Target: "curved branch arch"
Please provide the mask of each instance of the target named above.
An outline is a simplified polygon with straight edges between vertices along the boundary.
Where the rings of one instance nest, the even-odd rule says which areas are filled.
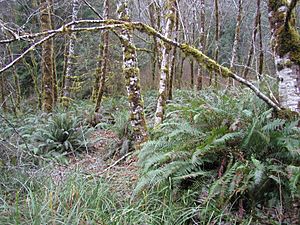
[[[57,35],[72,32],[81,32],[86,31],[90,32],[94,31],[105,30],[125,29],[134,30],[156,37],[168,44],[178,48],[186,54],[194,57],[197,62],[209,70],[214,71],[226,78],[231,78],[246,86],[252,90],[257,96],[265,102],[277,112],[283,109],[273,101],[266,95],[259,90],[254,84],[238,75],[233,72],[228,68],[219,64],[211,58],[206,55],[201,51],[197,49],[192,46],[185,43],[180,43],[165,36],[150,26],[141,22],[132,22],[117,20],[110,19],[108,20],[81,20],[75,21],[65,24],[59,28],[54,30],[50,30],[46,32],[31,34],[21,35],[17,38],[5,40],[0,40],[0,44],[6,43],[10,43],[16,41],[29,39],[33,39],[39,37],[44,37],[33,44],[24,52],[10,63],[4,67],[0,69],[0,76],[5,71],[9,69],[18,62],[26,55],[36,47],[44,42],[49,39]],[[97,24],[101,26],[77,27],[72,28],[72,25],[97,25]]]

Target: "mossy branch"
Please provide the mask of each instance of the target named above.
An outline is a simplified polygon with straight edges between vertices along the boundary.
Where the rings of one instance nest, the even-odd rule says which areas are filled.
[[[102,26],[94,27],[70,28],[69,31],[71,32],[90,31],[94,31],[108,29],[116,29],[120,28],[125,29],[129,27],[139,31],[158,38],[167,43],[180,49],[185,53],[194,57],[198,63],[205,67],[209,70],[213,71],[225,77],[229,77],[234,79],[244,85],[250,88],[258,97],[264,101],[271,107],[277,111],[281,110],[280,106],[279,106],[257,88],[255,85],[234,73],[226,67],[222,66],[199,50],[187,44],[180,43],[166,37],[152,27],[143,23],[139,22],[130,22],[108,19],[110,20],[81,20],[73,22],[61,27],[69,27],[74,24],[78,25],[81,24],[102,24]],[[47,32],[48,36],[45,37],[39,41],[34,44],[22,54],[12,62],[0,70],[0,74],[10,68],[22,58],[29,52],[37,46],[43,43],[44,41],[54,37],[55,35],[60,33],[64,33],[63,29],[60,28],[56,30],[52,30]],[[44,36],[45,32],[41,33],[26,35],[26,38]],[[7,41],[11,42],[14,40],[2,40],[0,43],[7,43]],[[22,39],[22,35],[18,38]]]

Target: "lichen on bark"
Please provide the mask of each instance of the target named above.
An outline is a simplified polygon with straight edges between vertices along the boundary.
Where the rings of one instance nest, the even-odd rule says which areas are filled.
[[[54,78],[54,65],[53,61],[54,57],[53,46],[53,41],[54,40],[50,39],[42,43],[42,75],[43,83],[43,110],[48,111],[46,112],[51,112],[54,106],[54,94],[56,86],[55,87],[56,84]],[[52,29],[51,14],[51,4],[49,0],[42,0],[40,4],[40,8],[41,16],[40,14],[41,31],[47,31]]]
[[[170,69],[170,55],[171,47],[168,43],[163,43],[162,50],[162,56],[160,72],[159,94],[158,101],[157,99],[157,104],[155,116],[155,126],[159,125],[163,122],[166,103],[167,97],[167,88]],[[168,0],[167,2],[167,6],[168,12],[166,16],[166,25],[165,29],[164,36],[168,38],[172,37],[173,27],[174,29],[174,24],[176,16],[176,0]]]
[[[121,34],[118,36],[121,42],[123,51],[123,73],[125,77],[127,91],[129,104],[130,108],[130,121],[133,128],[133,136],[135,143],[135,148],[140,148],[141,144],[148,140],[147,127],[144,112],[144,104],[142,99],[140,83],[140,72],[138,66],[136,49],[133,43],[132,31],[133,27],[127,26],[121,30]],[[118,9],[119,19],[125,21],[129,21],[130,18],[128,12],[128,0],[120,0],[118,5]]]
[[[298,113],[300,112],[300,36],[295,26],[295,18],[294,11],[297,1],[293,0],[292,1],[280,0],[275,1],[273,0],[268,1],[269,18],[272,34],[272,46],[275,58],[276,69],[279,82],[279,99],[282,107]]]

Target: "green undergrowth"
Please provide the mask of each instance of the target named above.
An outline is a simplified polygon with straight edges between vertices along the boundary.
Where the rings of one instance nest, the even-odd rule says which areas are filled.
[[[179,199],[187,193],[194,193],[192,220],[197,224],[207,224],[209,220],[215,223],[255,223],[296,223],[300,211],[297,205],[300,197],[300,137],[299,120],[291,121],[276,118],[274,113],[255,97],[247,91],[240,90],[240,92],[222,92],[206,91],[195,94],[183,92],[169,104],[167,117],[164,123],[152,132],[152,140],[145,144],[139,155],[139,161],[142,168],[141,177],[134,192],[137,196],[147,190],[172,184],[173,195]],[[276,218],[275,211],[280,215]],[[267,214],[264,218],[262,214]]]
[[[156,92],[148,92],[144,94],[145,112],[149,126],[150,139],[137,154],[139,159],[140,175],[131,197],[120,196],[110,180],[74,171],[62,182],[53,181],[50,175],[51,168],[63,164],[68,164],[68,156],[73,155],[83,157],[94,141],[89,136],[94,132],[105,130],[112,131],[121,140],[130,139],[131,129],[128,119],[129,113],[126,97],[105,98],[99,114],[93,113],[94,105],[87,101],[78,101],[73,103],[68,110],[58,108],[51,114],[29,111],[17,117],[8,114],[1,120],[0,133],[1,142],[0,149],[0,224],[118,224],[165,225],[182,224],[298,224],[300,189],[300,132],[297,120],[290,121],[277,118],[275,114],[267,106],[248,90],[236,89],[226,91],[204,90],[199,92],[187,91],[175,91],[173,100],[169,102],[164,122],[161,126],[152,128],[157,96]],[[112,148],[118,147],[115,143]]]

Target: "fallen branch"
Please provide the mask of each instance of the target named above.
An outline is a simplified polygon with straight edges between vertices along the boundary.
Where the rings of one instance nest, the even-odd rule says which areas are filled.
[[[114,167],[118,164],[123,160],[129,156],[133,154],[133,152],[130,152],[126,154],[116,161],[111,165],[102,171],[101,171],[97,173],[91,175],[93,176],[100,176]]]

